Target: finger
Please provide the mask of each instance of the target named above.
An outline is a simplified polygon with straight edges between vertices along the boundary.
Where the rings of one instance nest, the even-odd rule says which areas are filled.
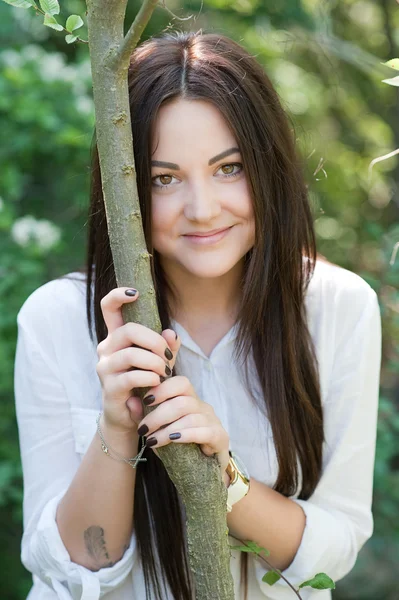
[[[155,410],[145,416],[145,418],[140,422],[138,430],[139,435],[148,435],[158,430],[166,424],[171,423],[184,416],[191,413],[201,413],[201,406],[196,398],[189,396],[178,396],[173,398],[172,398],[158,406]]]
[[[112,373],[117,374],[128,370],[141,369],[155,372],[161,376],[165,377],[168,375],[166,359],[162,359],[157,355],[149,351],[137,348],[129,347],[115,352],[109,356],[100,359],[96,370],[103,375],[106,373]]]
[[[157,438],[157,443],[150,446],[153,448],[158,448],[171,443],[181,444],[190,443],[195,443],[199,445],[201,450],[205,455],[210,456],[216,453],[222,452],[227,446],[226,439],[227,432],[222,433],[222,428],[218,427],[201,426],[180,430],[176,427],[168,434],[168,438],[164,438],[164,431],[157,432],[157,436],[147,436],[146,442],[148,446],[152,437]],[[169,435],[179,433],[180,437],[177,439],[170,440]],[[170,431],[170,427],[166,428]],[[175,423],[171,425],[177,425]]]
[[[151,371],[146,371],[137,370],[133,371],[129,371],[118,375],[108,377],[106,385],[102,386],[105,392],[109,397],[116,399],[126,399],[132,395],[132,390],[136,390],[138,388],[145,387],[145,388],[156,385],[156,381],[159,380],[159,375]]]
[[[178,351],[180,350],[181,342],[180,336],[174,330],[170,329],[163,330],[161,335],[166,341],[173,354],[173,359],[169,357],[172,365],[174,365]]]
[[[107,295],[103,297],[100,303],[101,308],[106,326],[107,326],[108,334],[111,333],[124,324],[121,307],[124,304],[137,300],[139,296],[139,292],[136,290],[136,296],[127,296],[124,291],[133,289],[134,288],[122,287],[111,289]]]
[[[121,326],[108,336],[104,341],[100,343],[103,355],[109,355],[117,351],[134,345],[146,350],[150,351],[156,354],[164,360],[166,356],[165,352],[168,347],[166,340],[159,334],[147,327],[141,324],[129,322]]]
[[[177,396],[193,396],[199,400],[197,395],[189,379],[185,376],[175,376],[167,379],[159,385],[148,390],[145,397],[151,401],[144,404],[155,406],[164,402],[167,400],[171,400]]]
[[[186,429],[203,426],[205,427],[210,425],[206,415],[198,413],[190,413],[173,422],[168,423],[157,430],[146,434],[146,438],[154,436],[158,441],[158,447],[170,442],[169,435],[175,432],[180,432],[184,429]]]
[[[142,404],[140,397],[135,396],[131,396],[131,397],[127,399],[126,404],[130,412],[131,417],[137,425],[142,419],[144,415]]]

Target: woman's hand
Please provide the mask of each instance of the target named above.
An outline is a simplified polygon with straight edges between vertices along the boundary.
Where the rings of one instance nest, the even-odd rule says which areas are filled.
[[[157,385],[171,374],[181,342],[171,329],[164,330],[161,335],[140,324],[134,323],[124,323],[121,308],[123,304],[134,301],[138,298],[138,291],[134,296],[125,294],[127,287],[112,289],[101,301],[101,308],[108,331],[107,337],[97,345],[98,362],[96,368],[102,386],[103,406],[103,419],[108,428],[120,434],[137,434],[137,427],[144,415],[141,399],[132,394],[132,390],[142,387],[147,388]]]
[[[157,407],[139,423],[138,434],[147,436],[146,445],[154,450],[170,443],[197,443],[205,455],[210,456],[217,453],[226,486],[225,470],[229,462],[229,436],[214,411],[213,407],[199,398],[188,378],[184,376],[174,376],[148,391],[146,397],[150,400],[154,398],[153,402],[143,402]],[[170,439],[170,434],[179,434],[178,439]]]

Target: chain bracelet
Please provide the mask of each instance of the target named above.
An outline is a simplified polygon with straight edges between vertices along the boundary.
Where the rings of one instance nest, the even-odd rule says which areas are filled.
[[[108,445],[105,441],[101,431],[99,422],[103,412],[100,412],[98,415],[96,420],[98,433],[101,439],[101,447],[104,453],[111,458],[120,462],[125,462],[130,465],[133,469],[137,467],[138,462],[147,461],[147,458],[141,458],[146,446],[143,439],[143,445],[139,453],[135,457],[128,459],[124,457],[117,452]],[[119,460],[110,454],[111,450],[119,459]]]

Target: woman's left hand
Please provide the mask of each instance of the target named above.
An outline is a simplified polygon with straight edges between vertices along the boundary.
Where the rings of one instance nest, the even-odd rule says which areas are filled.
[[[199,398],[188,378],[184,376],[174,376],[167,379],[159,385],[148,390],[146,397],[152,395],[156,398],[150,405],[158,407],[143,418],[139,425],[138,434],[146,436],[146,444],[154,450],[170,443],[195,443],[199,445],[201,450],[205,455],[210,456],[216,453],[221,467],[221,472],[226,485],[229,479],[225,470],[229,462],[229,436],[216,415],[212,406]],[[180,433],[180,439],[170,440],[169,435],[174,433]],[[150,445],[151,440],[156,438],[156,444]],[[148,431],[140,430],[144,426],[148,426]]]

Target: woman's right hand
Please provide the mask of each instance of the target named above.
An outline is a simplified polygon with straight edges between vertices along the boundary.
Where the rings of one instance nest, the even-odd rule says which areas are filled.
[[[132,389],[143,387],[149,388],[159,385],[162,377],[166,378],[171,374],[180,345],[180,340],[171,329],[164,330],[161,335],[138,323],[124,323],[121,308],[123,304],[134,301],[138,298],[139,293],[132,297],[125,294],[125,291],[132,288],[121,287],[111,290],[101,301],[101,308],[108,333],[107,337],[97,345],[98,362],[96,370],[102,385],[103,397],[103,419],[108,428],[123,433],[130,432],[137,433],[138,424],[145,417],[140,397],[132,395]]]

